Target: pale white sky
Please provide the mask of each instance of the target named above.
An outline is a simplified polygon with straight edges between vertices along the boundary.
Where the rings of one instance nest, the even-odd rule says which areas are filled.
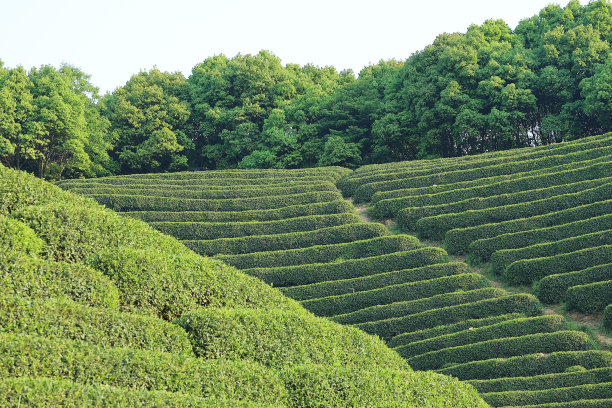
[[[333,65],[339,70],[351,68],[357,73],[365,66],[383,59],[404,59],[429,44],[442,32],[464,32],[471,23],[480,24],[488,18],[503,18],[513,29],[521,19],[532,16],[554,0],[437,0],[421,1],[379,0],[375,1],[317,0],[230,0],[208,1],[184,0],[0,0],[0,59],[9,67],[21,65],[27,68],[44,64],[58,65],[63,62],[75,65],[91,75],[93,83],[105,93],[123,85],[132,75],[157,65],[161,70],[180,71],[188,77],[193,66],[211,56],[222,53],[231,58],[238,53],[252,54],[264,49],[271,51],[286,63]],[[569,0],[556,1],[564,7]]]

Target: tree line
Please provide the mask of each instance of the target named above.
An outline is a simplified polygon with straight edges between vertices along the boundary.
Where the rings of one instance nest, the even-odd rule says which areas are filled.
[[[0,60],[0,161],[7,166],[27,170],[46,178],[96,177],[104,175],[206,169],[247,168],[292,168],[335,165],[354,167],[365,164],[462,155],[571,140],[612,130],[612,6],[609,0],[598,0],[584,6],[574,0],[565,7],[550,5],[531,18],[523,19],[513,31],[503,20],[489,20],[480,25],[471,25],[465,33],[442,34],[430,45],[403,61],[386,61],[364,68],[356,77],[351,70],[338,72],[334,67],[283,65],[278,57],[264,50],[255,55],[212,56],[194,67],[189,77],[155,69],[138,73],[114,92],[101,96],[87,74],[69,64],[57,68],[47,65],[27,71],[22,67],[5,68]]]

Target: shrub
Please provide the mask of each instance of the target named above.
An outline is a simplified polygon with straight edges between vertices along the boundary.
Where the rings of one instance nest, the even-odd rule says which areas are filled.
[[[93,194],[89,196],[101,204],[116,211],[185,211],[230,211],[261,210],[313,203],[334,201],[342,198],[341,193],[334,191],[323,191],[279,196],[244,198],[218,199],[199,199],[126,195],[105,195]]]
[[[473,380],[468,382],[481,393],[515,391],[528,391],[549,389],[570,387],[585,384],[612,382],[612,367],[607,367],[603,368],[597,368],[590,370],[584,370],[577,372],[568,372],[538,375],[536,376],[503,378],[488,380]]]
[[[251,210],[235,212],[231,211],[174,211],[170,212],[166,211],[136,211],[119,213],[123,215],[149,222],[158,222],[162,221],[175,222],[233,222],[256,221],[270,221],[312,215],[316,215],[335,214],[353,212],[354,208],[350,203],[344,200],[338,200],[327,202],[288,206],[275,209],[261,210]]]
[[[403,333],[391,338],[387,343],[389,347],[396,348],[418,342],[426,341],[426,340],[448,335],[452,335],[459,332],[467,330],[472,330],[481,327],[493,325],[502,322],[518,319],[524,316],[519,313],[511,313],[507,314],[477,319],[470,319],[447,325],[438,326],[426,329]]]
[[[173,353],[192,354],[192,347],[187,335],[180,327],[158,319],[80,305],[69,300],[63,299],[33,300],[19,297],[2,295],[0,299],[0,330],[4,332],[25,333],[48,337],[58,336],[75,340],[81,340],[104,347],[132,347],[140,349],[162,351]]]
[[[469,258],[472,262],[484,262],[490,260],[492,254],[497,251],[507,249],[521,248],[537,244],[556,241],[564,239],[588,234],[600,231],[612,229],[612,213],[559,225],[545,228],[538,228],[530,230],[504,234],[489,238],[477,240],[471,243],[468,248]]]
[[[19,221],[4,216],[0,214],[0,263],[13,262],[14,256],[28,255],[35,256],[39,254],[42,249],[43,241],[37,237],[34,231],[26,225]]]
[[[68,189],[73,193],[84,195],[122,195],[201,199],[217,199],[248,198],[266,196],[279,196],[304,193],[318,191],[336,191],[335,185],[330,182],[321,182],[316,184],[310,184],[294,186],[287,186],[281,185],[280,187],[258,186],[255,188],[246,189],[242,188],[234,188],[212,189],[208,188],[200,189],[195,189],[191,186],[187,187],[180,187],[172,185],[161,187],[154,185],[145,185],[141,187],[133,185],[117,186],[108,185],[99,187],[90,184],[86,184],[82,187]]]
[[[374,333],[386,339],[396,336],[402,333],[454,323],[463,320],[481,318],[512,313],[521,313],[527,316],[531,316],[539,314],[541,310],[541,306],[533,296],[525,294],[508,295],[502,290],[490,288],[467,292],[465,302],[444,307],[439,307],[431,310],[427,309],[419,313],[407,314],[405,316],[358,324],[357,327],[369,333]]]
[[[277,234],[296,232],[309,231],[341,225],[356,223],[360,222],[359,215],[352,213],[320,215],[307,216],[274,221],[224,222],[211,223],[179,222],[151,222],[150,225],[157,230],[181,240],[208,240],[222,238],[230,238],[246,236]]]
[[[546,390],[526,391],[525,390],[483,394],[483,399],[493,406],[502,406],[534,404],[544,404],[549,403],[568,402],[586,399],[602,399],[607,398],[612,400],[612,382],[598,384],[587,384],[564,388],[559,388]]]
[[[543,243],[516,249],[508,249],[500,250],[494,253],[491,258],[492,269],[495,273],[500,274],[511,264],[516,261],[523,259],[541,258],[599,246],[612,244],[612,229],[588,234],[564,239],[553,242]]]
[[[407,344],[395,349],[402,356],[408,359],[423,354],[448,348],[462,346],[494,339],[523,336],[529,334],[554,332],[565,329],[565,322],[562,316],[558,315],[548,315],[526,318],[520,318],[512,320],[508,320],[482,327],[470,327],[461,331]]]
[[[23,297],[38,298],[65,297],[88,306],[116,309],[119,307],[119,292],[111,280],[100,272],[81,264],[72,264],[42,260],[24,256],[13,262],[4,265],[0,264],[0,286],[3,294]]]
[[[263,283],[215,260],[194,255],[173,255],[147,250],[120,247],[102,250],[86,260],[89,264],[111,278],[119,289],[121,304],[124,311],[144,313],[157,316],[167,320],[172,320],[178,317],[185,311],[201,306],[225,306],[295,308],[297,304]]]
[[[407,301],[431,297],[435,295],[461,290],[472,290],[490,286],[489,279],[479,274],[467,273],[469,274],[456,275],[428,280],[388,286],[378,289],[303,301],[302,306],[319,316],[331,316],[349,313],[369,307],[388,304],[400,301]]]
[[[306,312],[287,312],[275,309],[260,310],[215,308],[206,308],[188,312],[176,320],[177,324],[185,329],[191,337],[196,355],[204,359],[219,358],[231,360],[238,359],[252,360],[273,368],[280,368],[298,364],[322,364],[358,368],[365,368],[377,366],[400,369],[409,369],[404,360],[385,346],[383,342],[354,328],[339,325]]]
[[[566,368],[576,365],[581,365],[588,370],[597,368],[610,367],[612,363],[612,352],[599,350],[556,352],[548,354],[539,353],[507,358],[497,358],[454,365],[450,367],[437,370],[437,372],[447,375],[451,375],[463,380],[488,379],[508,377],[528,377],[547,374],[564,372]]]
[[[8,215],[23,208],[33,205],[39,205],[65,198],[70,195],[66,193],[59,188],[41,180],[28,173],[7,168],[0,163],[0,215]],[[79,201],[86,202],[83,198],[78,198]]]
[[[427,247],[409,251],[399,252],[361,259],[354,259],[332,263],[323,263],[270,268],[255,268],[244,270],[245,273],[255,276],[272,285],[281,287],[307,284],[330,280],[342,279],[366,276],[377,273],[406,269],[443,262],[448,259],[446,252],[439,248]]]
[[[88,406],[93,406],[101,408],[162,408],[193,408],[206,406],[212,408],[271,408],[271,405],[244,401],[198,397],[194,395],[161,391],[152,391],[113,387],[102,385],[87,385],[55,378],[7,378],[0,380],[0,398],[5,408],[34,407],[45,408],[49,407],[78,408]]]
[[[268,251],[294,249],[319,245],[323,243],[328,244],[343,243],[389,235],[389,231],[384,225],[377,223],[354,223],[333,227],[325,228],[313,231],[290,233],[283,234],[261,235],[253,237],[223,238],[214,240],[198,241],[187,240],[182,242],[188,247],[200,254],[209,256],[221,254],[239,254]]]
[[[610,263],[612,262],[612,245],[604,245],[598,247],[583,249],[583,250],[546,257],[515,261],[506,268],[503,274],[504,279],[509,283],[514,284],[531,283],[551,274],[552,271],[560,273],[580,270],[588,267]]]
[[[607,305],[604,310],[603,326],[608,329],[612,330],[612,304]]]
[[[488,179],[483,179],[481,184],[473,187],[461,188],[444,191],[433,194],[410,194],[410,190],[398,190],[376,193],[372,198],[372,214],[378,218],[395,217],[400,210],[411,207],[436,209],[443,205],[451,203],[464,203],[463,208],[468,204],[482,206],[486,205],[491,206],[500,200],[517,199],[523,200],[541,189],[564,185],[586,180],[602,178],[609,175],[609,168],[612,156],[606,156],[609,160],[603,163],[591,164],[578,168],[574,167],[557,172],[548,170],[540,174],[532,175],[528,172],[523,176],[501,181],[490,183]],[[526,195],[512,195],[510,194],[527,191],[533,191]],[[427,215],[435,214],[428,210]],[[510,203],[502,201],[502,205]],[[449,210],[443,212],[453,212]]]
[[[332,320],[345,324],[371,323],[373,326],[377,321],[388,320],[394,318],[404,318],[411,315],[459,304],[472,302],[497,296],[502,296],[505,292],[499,291],[494,288],[485,288],[465,292],[459,291],[437,295],[427,298],[376,306],[371,307],[347,314],[334,316]],[[369,327],[364,324],[363,327]]]
[[[500,357],[504,358],[537,352],[546,353],[561,351],[570,351],[587,350],[589,342],[588,334],[577,331],[558,331],[553,333],[542,333],[530,334],[518,337],[503,338],[484,341],[476,343],[433,351],[413,357],[407,360],[413,369],[422,370],[438,369],[451,362],[456,363],[462,363],[494,357]]]
[[[534,284],[534,292],[542,302],[549,303],[559,303],[564,300],[567,289],[573,286],[586,284],[594,282],[612,279],[612,263],[599,265],[577,271],[550,275],[546,276]]]
[[[612,280],[606,280],[608,281],[597,282],[581,285],[573,286],[569,288],[566,294],[566,299],[569,309],[576,310],[586,313],[595,313],[602,312],[612,299]]]
[[[520,204],[549,198],[565,194],[570,194],[597,187],[607,182],[612,181],[612,178],[598,178],[600,179],[582,181],[529,190],[520,191],[485,197],[477,197],[465,199],[460,201],[427,206],[402,208],[397,214],[397,222],[403,230],[415,230],[417,226],[417,222],[422,218],[430,217],[447,214],[459,213],[472,210],[481,210],[496,207]],[[612,167],[612,162],[607,164]]]
[[[72,380],[79,383],[96,384],[138,389],[188,393],[208,397],[225,397],[231,399],[242,399],[273,403],[282,402],[286,396],[284,387],[276,375],[257,363],[244,361],[204,360],[183,355],[126,348],[103,348],[82,342],[64,339],[49,339],[28,335],[0,334],[0,378],[6,378],[10,376],[53,377]]]
[[[378,191],[393,190],[405,188],[427,186],[433,184],[447,184],[505,174],[510,174],[569,163],[606,156],[612,154],[612,145],[598,148],[561,155],[547,155],[541,158],[532,160],[512,161],[508,163],[477,168],[451,171],[446,172],[439,169],[433,170],[434,174],[411,176],[409,172],[399,172],[383,176],[392,179],[371,182],[360,185],[355,191],[354,196],[355,202],[367,202]]]
[[[491,208],[466,211],[454,214],[445,214],[431,217],[421,218],[417,223],[417,232],[423,237],[442,240],[447,231],[458,228],[463,228],[478,225],[506,221],[535,215],[548,213],[608,199],[612,196],[612,182],[570,194],[564,194],[534,201]]]
[[[381,288],[392,285],[414,282],[446,276],[451,276],[470,272],[466,263],[456,262],[448,262],[436,264],[423,266],[421,267],[377,274],[364,277],[321,282],[307,285],[302,285],[283,288],[279,289],[286,295],[297,300],[303,300],[326,297],[371,290]]]
[[[407,235],[396,235],[379,237],[371,239],[338,244],[320,245],[305,248],[234,255],[220,255],[216,258],[239,269],[262,267],[274,267],[298,265],[313,263],[333,262],[338,259],[356,259],[370,257],[395,252],[412,250],[421,246],[420,241],[415,237]]]
[[[337,408],[354,407],[368,407],[377,408],[400,407],[479,408],[486,406],[473,388],[450,377],[428,372],[411,372],[383,367],[373,367],[363,370],[356,370],[351,368],[307,365],[301,365],[282,370],[281,375],[290,393],[289,398],[291,407],[333,407]]]

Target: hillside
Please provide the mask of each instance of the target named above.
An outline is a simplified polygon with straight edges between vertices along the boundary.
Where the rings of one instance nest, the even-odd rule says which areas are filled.
[[[561,315],[550,314],[532,293],[501,289],[495,278],[474,272],[461,259],[454,259],[444,249],[424,246],[414,235],[392,234],[383,224],[362,222],[334,184],[358,203],[371,201],[370,214],[381,220],[393,218],[406,233],[417,234],[424,240],[441,240],[454,223],[468,230],[490,220],[483,231],[496,228],[524,215],[565,220],[558,212],[573,211],[570,221],[584,222],[577,230],[570,226],[565,230],[584,231],[587,237],[565,247],[563,241],[536,250],[539,258],[547,253],[555,263],[564,253],[587,250],[579,264],[582,270],[570,268],[567,272],[583,277],[581,282],[598,285],[610,278],[606,224],[611,196],[611,134],[533,149],[521,149],[469,157],[365,166],[353,172],[340,168],[293,170],[240,171],[238,170],[111,177],[61,182],[63,188],[92,197],[110,208],[148,222],[152,227],[176,237],[199,254],[213,256],[277,287],[311,312],[380,336],[417,370],[433,370],[471,382],[491,406],[543,406],[606,407],[612,403],[612,352],[597,350],[600,347],[584,332],[574,330]],[[465,252],[445,240],[445,247],[454,256]],[[610,302],[604,282],[598,298]],[[538,225],[534,220],[515,221],[533,227]],[[560,270],[560,266],[542,266],[540,270]],[[475,265],[478,260],[471,254],[468,260]],[[596,273],[599,279],[583,280]],[[522,236],[517,242],[531,244]],[[548,242],[559,238],[542,239],[538,243]],[[582,297],[594,302],[593,294]],[[513,210],[496,208],[505,204]]]
[[[4,289],[0,301],[0,368],[0,400],[5,407],[99,406],[150,407],[217,406],[221,407],[390,406],[472,407],[485,405],[472,387],[440,374],[413,372],[405,361],[372,335],[316,317],[276,289],[217,260],[197,255],[173,238],[157,232],[143,222],[119,216],[92,201],[67,192],[27,174],[0,166],[0,277]],[[328,177],[338,176],[331,170]]]

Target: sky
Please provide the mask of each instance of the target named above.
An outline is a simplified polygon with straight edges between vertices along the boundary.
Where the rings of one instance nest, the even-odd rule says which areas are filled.
[[[431,43],[442,32],[465,32],[470,24],[480,24],[488,19],[502,19],[513,29],[521,19],[533,16],[548,4],[556,3],[550,0],[418,0],[379,0],[375,1],[347,0],[224,0],[212,1],[180,0],[0,0],[0,58],[7,67],[23,66],[27,69],[45,64],[69,63],[91,75],[91,82],[104,93],[123,85],[133,74],[156,67],[164,71],[180,71],[187,77],[194,66],[208,57],[219,54],[232,57],[238,54],[255,54],[262,49],[270,51],[280,58],[283,63],[312,64],[320,66],[334,65],[338,70],[352,69],[356,74],[365,66],[389,59],[403,60]],[[568,0],[555,2],[565,6]]]

